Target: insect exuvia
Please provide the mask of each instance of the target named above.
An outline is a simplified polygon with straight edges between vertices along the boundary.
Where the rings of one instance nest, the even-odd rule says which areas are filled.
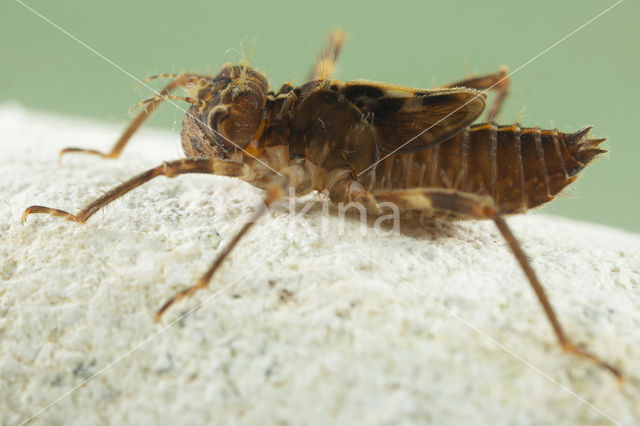
[[[264,75],[247,64],[224,64],[216,76],[187,73],[155,76],[148,78],[172,77],[172,81],[155,97],[143,102],[143,109],[125,131],[109,153],[69,147],[60,154],[74,152],[93,154],[106,158],[117,158],[134,132],[164,99],[179,99],[192,104],[183,120],[181,138],[186,158],[167,162],[144,172],[115,187],[74,215],[62,210],[40,206],[27,207],[22,217],[23,224],[29,214],[44,213],[83,223],[102,207],[157,176],[173,177],[188,173],[204,173],[236,177],[266,190],[264,201],[251,218],[220,252],[211,266],[195,284],[172,297],[158,310],[157,319],[176,301],[208,286],[215,271],[259,216],[292,187],[297,195],[324,190],[332,202],[361,203],[369,212],[378,213],[380,203],[393,203],[402,211],[426,212],[440,220],[444,218],[493,220],[516,258],[537,296],[561,346],[567,351],[592,361],[620,378],[622,374],[612,365],[572,343],[563,330],[541,284],[502,215],[522,212],[552,200],[561,190],[574,181],[581,170],[603,151],[597,147],[604,139],[589,139],[590,126],[573,133],[521,127],[517,124],[497,125],[494,120],[507,93],[509,80],[506,70],[457,82],[440,88],[427,90],[366,81],[343,82],[330,78],[344,39],[342,31],[335,31],[304,84],[296,87],[286,82],[278,91],[271,91]],[[497,93],[484,123],[473,124],[484,110],[487,89]],[[171,91],[183,87],[189,96],[170,96]]]

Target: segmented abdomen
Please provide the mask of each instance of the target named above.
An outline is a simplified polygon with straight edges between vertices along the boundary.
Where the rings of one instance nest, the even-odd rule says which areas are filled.
[[[596,148],[605,139],[591,139],[587,137],[591,126],[573,133],[563,133],[556,130],[542,130],[538,128],[521,128],[516,124],[508,126],[499,126],[493,123],[482,123],[467,128],[450,139],[432,148],[412,153],[391,155],[376,166],[376,178],[371,189],[376,190],[421,187],[455,188],[463,191],[492,196],[499,210],[503,213],[521,212],[549,201],[576,178],[578,173],[597,155],[606,151]]]

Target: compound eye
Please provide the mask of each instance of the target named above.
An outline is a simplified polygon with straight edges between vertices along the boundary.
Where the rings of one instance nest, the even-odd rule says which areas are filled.
[[[227,119],[229,115],[229,108],[224,105],[218,105],[212,109],[209,113],[207,123],[213,130],[217,130],[219,123]]]

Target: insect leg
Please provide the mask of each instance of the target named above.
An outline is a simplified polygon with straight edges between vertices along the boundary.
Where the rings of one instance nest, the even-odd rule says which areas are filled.
[[[197,283],[177,293],[164,303],[160,309],[156,313],[155,321],[160,322],[167,309],[176,302],[186,297],[189,297],[199,290],[207,288],[213,275],[240,240],[257,221],[263,215],[267,212],[269,206],[274,202],[280,200],[283,196],[284,192],[280,186],[275,186],[267,189],[267,194],[263,201],[256,209],[251,217],[242,227],[218,255],[212,264],[208,269],[200,278]]]
[[[619,370],[597,356],[582,349],[573,344],[566,335],[548,298],[541,283],[537,277],[520,244],[501,215],[497,212],[492,198],[488,196],[481,196],[456,190],[415,188],[411,189],[380,192],[374,192],[373,195],[378,202],[391,202],[396,204],[400,210],[420,210],[448,214],[471,219],[489,219],[493,220],[518,262],[541,304],[559,342],[563,349],[580,357],[588,359],[612,373],[619,381],[623,377]]]
[[[293,187],[299,192],[304,192],[311,189],[311,176],[308,169],[304,166],[304,159],[291,165],[280,171],[280,175],[274,177],[271,182],[266,188],[266,195],[262,202],[257,208],[254,213],[216,258],[210,267],[195,284],[179,292],[169,299],[156,313],[156,321],[161,321],[163,315],[169,307],[179,300],[192,295],[199,290],[207,288],[215,272],[239,241],[255,223],[260,217],[266,213],[271,204],[283,198],[288,188]]]
[[[496,96],[491,106],[486,115],[486,121],[494,121],[497,116],[500,112],[502,106],[507,95],[510,81],[507,67],[503,66],[500,70],[494,73],[473,77],[443,86],[443,88],[460,87],[466,87],[481,90],[493,90],[497,92]]]
[[[21,219],[24,224],[29,214],[43,213],[64,218],[71,221],[82,223],[86,222],[93,214],[106,205],[130,191],[158,176],[174,177],[181,174],[192,173],[204,173],[236,177],[247,178],[252,174],[248,166],[241,163],[213,158],[186,158],[180,160],[170,161],[148,170],[132,178],[113,188],[92,202],[75,215],[62,210],[36,205],[28,207],[24,212]]]
[[[163,89],[159,93],[158,97],[147,103],[143,109],[128,126],[114,145],[110,152],[104,153],[96,150],[81,148],[71,147],[63,149],[59,154],[59,158],[68,153],[81,153],[95,155],[108,159],[113,159],[118,158],[131,137],[144,122],[164,99],[169,93],[178,88],[197,81],[202,78],[208,79],[211,77],[202,76],[191,74],[181,74]]]
[[[346,36],[342,30],[336,29],[329,35],[326,47],[321,52],[316,62],[307,77],[307,81],[330,78],[335,70],[335,64],[345,40]]]

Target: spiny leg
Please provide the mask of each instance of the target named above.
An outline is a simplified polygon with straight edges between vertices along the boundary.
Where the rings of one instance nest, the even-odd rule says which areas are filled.
[[[426,211],[457,216],[470,219],[489,219],[493,220],[517,260],[541,304],[559,342],[563,349],[580,357],[588,359],[612,373],[619,381],[623,377],[619,370],[597,356],[582,349],[573,344],[567,337],[557,318],[556,314],[539,280],[520,245],[503,218],[496,210],[495,205],[491,197],[478,195],[450,189],[435,189],[415,188],[410,189],[367,193],[367,197],[373,197],[378,203],[383,202],[393,203],[401,210],[411,210]],[[363,198],[363,194],[359,194],[358,198]],[[349,197],[351,201],[355,197]]]
[[[326,47],[321,52],[316,62],[307,77],[307,81],[330,78],[335,70],[335,65],[343,44],[346,38],[346,34],[341,29],[336,29],[329,35]]]
[[[180,160],[170,161],[148,170],[132,178],[113,188],[92,202],[75,215],[62,210],[36,205],[28,207],[24,212],[21,220],[23,225],[28,216],[35,213],[43,213],[64,218],[71,221],[82,223],[86,222],[93,214],[106,205],[130,191],[158,176],[172,177],[188,173],[204,173],[243,178],[249,176],[250,171],[247,166],[241,163],[213,158],[186,158]]]
[[[210,77],[191,74],[181,74],[158,93],[160,94],[146,105],[143,109],[128,126],[112,148],[110,152],[104,153],[96,150],[81,148],[71,147],[63,149],[59,154],[59,158],[68,153],[79,153],[96,155],[106,159],[117,159],[131,137],[157,107],[165,98],[165,97],[174,90],[185,85],[196,82],[200,79],[209,79]],[[153,77],[163,77],[166,75],[152,76]]]
[[[443,86],[443,88],[460,87],[466,87],[481,90],[488,90],[497,91],[496,96],[491,106],[486,115],[486,121],[494,121],[501,109],[507,95],[510,81],[507,67],[503,66],[500,70],[494,73],[473,77]]]

